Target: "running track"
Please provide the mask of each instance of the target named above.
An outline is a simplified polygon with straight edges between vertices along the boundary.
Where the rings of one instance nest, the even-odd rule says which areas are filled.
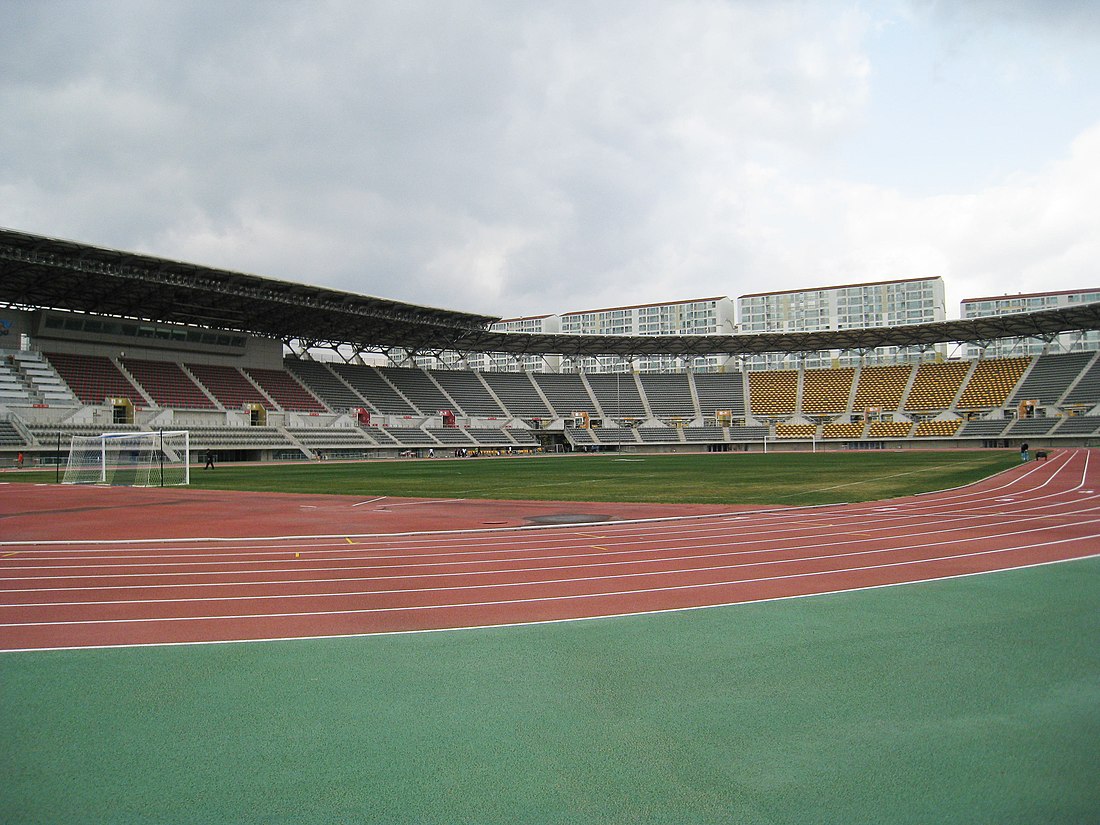
[[[814,508],[790,508],[578,525],[413,533],[207,538],[0,541],[0,650],[234,641],[385,633],[562,620],[714,606],[914,582],[1050,563],[1100,554],[1100,455],[1087,450],[1060,450],[1046,462],[1033,462],[965,488],[882,502]],[[141,522],[155,530],[156,517]]]

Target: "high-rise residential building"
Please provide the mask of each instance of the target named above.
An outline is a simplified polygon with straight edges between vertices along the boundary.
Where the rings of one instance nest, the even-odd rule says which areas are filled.
[[[789,290],[741,295],[737,300],[741,332],[747,334],[787,332],[809,332],[928,323],[946,320],[944,283],[941,277],[933,277],[830,286],[804,290]],[[929,355],[928,351],[912,352],[894,347],[881,347],[869,352],[846,352],[834,351],[804,355],[776,353],[747,357],[743,362],[746,369],[792,369],[802,365],[813,368],[862,363],[881,363]]]
[[[713,297],[663,303],[647,304],[568,312],[561,316],[561,332],[565,334],[654,336],[733,334],[736,330],[734,304],[729,297]],[[717,356],[701,356],[686,358],[671,356],[639,356],[632,359],[616,356],[563,358],[562,371],[607,372],[651,372],[688,369],[711,370],[724,366],[728,358]]]
[[[561,359],[559,355],[519,355],[507,353],[487,353],[485,359],[485,365],[481,368],[490,371],[513,371],[558,372]],[[491,325],[490,329],[495,332],[538,334],[558,334],[561,330],[561,316],[554,314],[504,319]]]
[[[395,360],[390,362],[400,365],[414,364],[424,368],[453,368],[483,371],[516,371],[557,372],[560,366],[560,357],[555,355],[519,355],[508,353],[461,353],[453,351],[444,351],[437,354],[419,354],[405,361]],[[533,334],[555,334],[561,331],[561,318],[558,314],[544,315],[504,319],[490,325],[489,329],[494,332],[509,332]]]
[[[964,320],[1073,306],[1100,301],[1100,288],[963,299],[960,304],[960,317]],[[1100,330],[1080,330],[1055,336],[1049,341],[1033,338],[1003,339],[991,342],[984,348],[971,344],[967,348],[968,358],[1021,356],[1052,352],[1090,351],[1100,349]]]

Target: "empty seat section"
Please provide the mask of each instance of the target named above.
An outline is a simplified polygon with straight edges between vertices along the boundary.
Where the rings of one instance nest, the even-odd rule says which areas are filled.
[[[672,373],[668,374],[641,374],[639,379],[653,415],[658,417],[693,418],[697,415],[691,393],[688,375],[684,373]]]
[[[327,408],[286,371],[255,368],[247,368],[245,371],[264,391],[271,398],[284,410],[299,412],[328,412]]]
[[[717,426],[703,426],[701,427],[687,427],[682,430],[683,434],[688,442],[697,443],[716,443],[726,441],[727,432],[725,428]]]
[[[960,410],[986,409],[1003,406],[1009,395],[1019,382],[1030,362],[1029,358],[1010,358],[1008,359],[993,359],[979,361],[957,405]]]
[[[426,432],[442,444],[449,446],[461,445],[462,446],[471,446],[475,444],[475,439],[468,435],[466,429],[454,428],[424,428]]]
[[[48,405],[75,406],[81,403],[57,372],[38,351],[6,350],[0,360],[0,399],[10,403],[44,403]]]
[[[745,418],[744,373],[734,372],[732,373],[696,373],[692,375],[698,397],[700,410],[703,417],[712,418],[717,410],[730,410],[733,418],[740,419]]]
[[[488,372],[482,373],[482,377],[505,406],[508,414],[515,417],[544,418],[552,417],[552,413],[541,398],[528,373]]]
[[[374,367],[354,364],[335,364],[331,367],[342,378],[378,413],[388,415],[416,415],[417,411],[382,376]]]
[[[643,443],[680,443],[679,433],[681,428],[667,427],[646,427],[636,429]]]
[[[808,439],[813,438],[816,434],[817,429],[816,425],[810,424],[785,424],[781,423],[776,425],[776,437],[782,439]]]
[[[460,411],[469,416],[494,417],[504,417],[506,414],[480,379],[478,373],[465,370],[433,370],[428,373],[457,404]]]
[[[900,409],[903,395],[912,373],[912,365],[894,365],[890,366],[861,367],[858,381],[854,409],[861,412],[871,408],[878,408],[882,410],[895,411]]]
[[[73,436],[97,436],[104,433],[104,426],[99,424],[91,425],[84,425],[63,423],[59,424],[50,424],[28,423],[26,427],[28,431],[39,444],[55,449],[60,440],[62,455],[67,455]],[[111,432],[137,432],[141,429],[135,424],[112,424],[108,425]],[[194,450],[193,440],[190,447]]]
[[[913,386],[905,403],[905,408],[916,410],[947,409],[955,398],[970,368],[970,362],[948,362],[946,363],[924,363],[919,365]]]
[[[1090,406],[1095,406],[1100,398],[1100,360],[1092,363],[1076,385],[1069,391],[1063,402],[1067,404],[1080,404]]]
[[[1023,401],[1035,400],[1044,405],[1051,405],[1058,402],[1081,372],[1096,355],[1092,352],[1052,354],[1041,355],[1035,362],[1031,370],[1013,393],[1010,399],[1011,404],[1018,404]]]
[[[518,444],[526,448],[539,446],[539,442],[532,432],[528,430],[520,428],[512,428],[506,430],[507,434]]]
[[[1019,419],[1013,422],[1005,434],[1008,437],[1033,436],[1046,434],[1058,423],[1059,419],[1053,418],[1033,418]]]
[[[0,403],[31,403],[31,398],[19,375],[9,363],[14,364],[14,357],[6,354],[0,354]]]
[[[596,413],[597,407],[579,375],[570,373],[561,374],[555,373],[533,373],[531,376],[553,407],[554,414],[558,417],[568,417],[574,412]]]
[[[591,432],[598,442],[605,445],[637,444],[639,440],[633,428],[596,428],[591,430]]]
[[[590,387],[605,415],[614,418],[630,417],[635,418],[644,418],[646,412],[633,374],[590,374],[586,376]]]
[[[908,437],[913,429],[913,424],[910,422],[892,421],[876,421],[869,424],[867,437],[872,438],[903,438]]]
[[[293,358],[284,359],[284,366],[293,374],[316,396],[334,412],[347,412],[353,409],[367,406],[365,401],[361,398],[324,363]]]
[[[976,419],[964,423],[960,429],[958,434],[962,437],[972,437],[993,438],[1001,435],[1009,421],[1004,419],[984,420]]]
[[[962,422],[958,420],[947,420],[943,421],[927,420],[918,422],[915,434],[918,437],[951,437],[955,436]]]
[[[480,445],[485,446],[514,446],[519,443],[511,438],[508,431],[500,428],[469,428],[464,432]]]
[[[0,446],[7,447],[17,447],[24,446],[28,443],[10,421],[0,421]]]
[[[383,429],[394,441],[403,446],[418,447],[437,447],[441,445],[424,430],[417,427],[384,427]]]
[[[847,410],[855,373],[853,368],[838,368],[836,369],[811,369],[805,371],[803,379],[802,410],[804,414],[826,414],[843,412]]]
[[[1057,435],[1071,435],[1094,434],[1100,427],[1100,416],[1069,416],[1062,419],[1057,431]]]
[[[209,392],[226,408],[237,409],[252,403],[259,404],[266,409],[271,407],[271,402],[262,395],[237,368],[223,365],[197,364],[186,364],[187,368],[205,388]]]
[[[186,409],[216,409],[216,406],[195,382],[187,375],[179,364],[172,362],[147,360],[127,357],[122,360],[123,365],[159,406]]]
[[[433,382],[425,371],[417,368],[381,367],[378,371],[397,388],[419,411],[422,415],[429,416],[435,415],[441,410],[448,410],[458,413],[455,402],[448,398]]]
[[[822,438],[827,439],[856,439],[862,437],[864,426],[863,422],[850,422],[848,423],[833,423],[825,424],[822,429]]]
[[[63,353],[46,353],[48,360],[80,400],[86,404],[102,404],[107,397],[126,397],[136,406],[143,406],[147,403],[141,394],[109,358],[103,356]]]
[[[584,446],[596,444],[590,430],[585,428],[578,428],[566,427],[564,431],[566,436],[573,444]]]
[[[359,428],[314,427],[316,428],[287,428],[287,432],[300,443],[304,446],[311,448],[337,449],[342,448],[365,448],[375,446]]]
[[[262,426],[234,427],[222,427],[188,426],[190,447],[193,457],[199,451],[205,449],[297,449],[278,428]]]
[[[749,402],[753,416],[786,416],[794,414],[797,397],[799,371],[766,371],[749,373]]]
[[[760,441],[769,435],[769,427],[764,425],[754,425],[752,426],[732,426],[727,429],[730,441]]]
[[[395,446],[399,443],[383,429],[376,426],[360,427],[364,435],[381,445]]]

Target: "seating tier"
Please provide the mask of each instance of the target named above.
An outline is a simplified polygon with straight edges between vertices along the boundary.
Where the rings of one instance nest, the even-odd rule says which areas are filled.
[[[147,360],[127,357],[122,359],[123,366],[145,390],[159,406],[186,409],[216,409],[216,405],[184,371],[178,363],[172,362]]]
[[[112,360],[106,357],[94,355],[50,352],[45,354],[49,361],[69,387],[84,404],[103,404],[108,397],[127,397],[135,407],[148,404],[141,393],[118,368]]]
[[[792,415],[796,408],[799,377],[798,370],[787,371],[766,371],[749,373],[749,403],[753,416],[777,416]]]

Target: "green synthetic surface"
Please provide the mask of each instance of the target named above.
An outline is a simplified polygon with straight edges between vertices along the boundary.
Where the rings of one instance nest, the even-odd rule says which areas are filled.
[[[4,739],[0,754],[0,821],[7,823],[299,822],[534,823],[1097,823],[1100,815],[1100,558],[938,582],[725,608],[561,624],[360,638],[177,647],[0,654]]]
[[[809,505],[873,500],[953,487],[969,483],[1019,463],[1017,450],[973,450],[927,451],[883,451],[637,455],[615,453],[535,457],[267,464],[221,465],[212,470],[192,466],[191,486],[198,489],[224,489],[299,493],[487,499],[533,499],[624,502]],[[53,481],[54,473],[5,473],[5,481]]]

